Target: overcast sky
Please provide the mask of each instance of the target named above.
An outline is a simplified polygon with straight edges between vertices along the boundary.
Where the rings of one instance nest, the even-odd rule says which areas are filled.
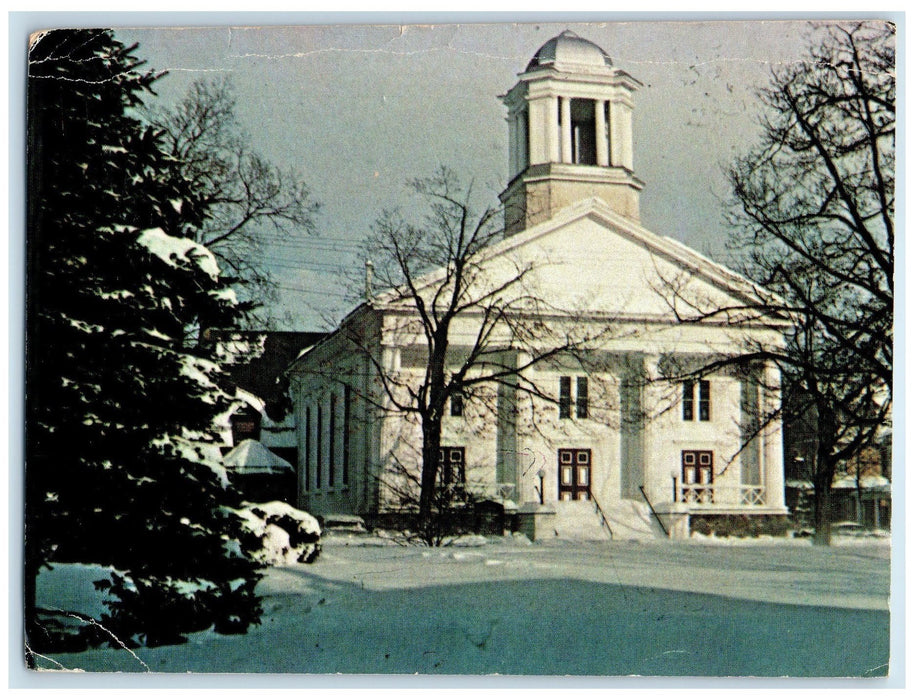
[[[171,71],[158,85],[161,101],[177,100],[194,79],[230,74],[237,90],[239,117],[261,151],[278,165],[299,167],[322,206],[318,236],[274,248],[269,254],[283,289],[283,306],[292,312],[298,329],[317,330],[327,315],[337,318],[350,309],[334,271],[337,266],[360,267],[354,247],[383,209],[404,202],[404,182],[446,164],[484,189],[493,204],[506,184],[508,161],[505,109],[497,97],[510,89],[538,47],[566,28],[601,46],[618,66],[645,84],[635,96],[634,141],[635,172],[646,184],[641,200],[642,224],[658,234],[671,236],[726,263],[722,200],[728,194],[723,168],[758,137],[756,88],[766,84],[772,67],[804,57],[809,27],[805,22],[662,22],[392,26],[348,26],[121,30],[116,33],[125,42],[137,41],[150,67]]]

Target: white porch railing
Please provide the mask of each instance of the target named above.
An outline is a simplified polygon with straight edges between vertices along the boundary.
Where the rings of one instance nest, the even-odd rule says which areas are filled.
[[[687,484],[680,487],[678,495],[678,500],[683,503],[701,506],[731,506],[749,507],[766,505],[766,496],[765,487],[748,485],[730,486]]]

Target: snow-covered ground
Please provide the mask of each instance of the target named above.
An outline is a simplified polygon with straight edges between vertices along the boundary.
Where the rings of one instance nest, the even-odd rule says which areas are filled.
[[[265,611],[262,624],[242,636],[223,636],[210,632],[197,633],[184,645],[133,650],[103,649],[55,656],[42,662],[43,668],[95,671],[329,673],[780,676],[886,676],[889,650],[889,540],[846,540],[831,548],[814,548],[806,541],[741,540],[738,544],[709,541],[638,543],[559,543],[531,545],[521,540],[490,540],[486,545],[441,548],[401,547],[380,539],[329,537],[317,562],[270,569],[260,585]]]

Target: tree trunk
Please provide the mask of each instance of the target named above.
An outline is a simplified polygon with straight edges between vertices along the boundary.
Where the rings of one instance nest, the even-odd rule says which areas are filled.
[[[419,517],[420,525],[424,531],[427,531],[433,517],[432,510],[440,458],[441,434],[442,421],[440,411],[433,410],[427,415],[423,415],[422,420],[423,443],[422,450],[422,467],[420,487]]]
[[[831,478],[829,478],[827,483],[821,483],[818,477],[816,478],[814,492],[814,517],[813,521],[814,527],[813,545],[829,546],[831,543]]]
[[[824,441],[820,439],[818,453],[816,459],[816,469],[813,476],[814,492],[814,525],[815,531],[813,543],[817,545],[827,546],[831,544],[832,488],[834,476],[837,464],[831,454],[831,441]]]
[[[422,453],[422,473],[420,485],[420,502],[419,515],[420,525],[427,533],[433,517],[432,511],[435,494],[437,472],[439,468],[442,423],[445,397],[445,361],[447,350],[448,324],[443,320],[434,334],[429,353],[429,368],[427,388],[427,409],[421,413],[423,438]]]
[[[831,544],[832,489],[837,463],[833,453],[837,440],[837,419],[831,407],[823,401],[817,401],[817,439],[815,468],[813,473],[814,493],[814,523],[815,533],[813,539],[815,545],[827,546]]]
[[[856,466],[855,493],[855,514],[857,523],[862,526],[865,526],[865,515],[863,509],[863,505],[861,477],[860,457],[858,453]]]

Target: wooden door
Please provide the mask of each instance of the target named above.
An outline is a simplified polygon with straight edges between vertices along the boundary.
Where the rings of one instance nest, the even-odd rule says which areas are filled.
[[[558,475],[559,479],[558,490],[559,500],[567,501],[576,500],[590,500],[590,487],[592,474],[591,469],[591,449],[559,449],[558,454]]]
[[[706,450],[683,450],[682,455],[682,495],[684,501],[689,502],[709,503],[713,501],[713,452]]]

